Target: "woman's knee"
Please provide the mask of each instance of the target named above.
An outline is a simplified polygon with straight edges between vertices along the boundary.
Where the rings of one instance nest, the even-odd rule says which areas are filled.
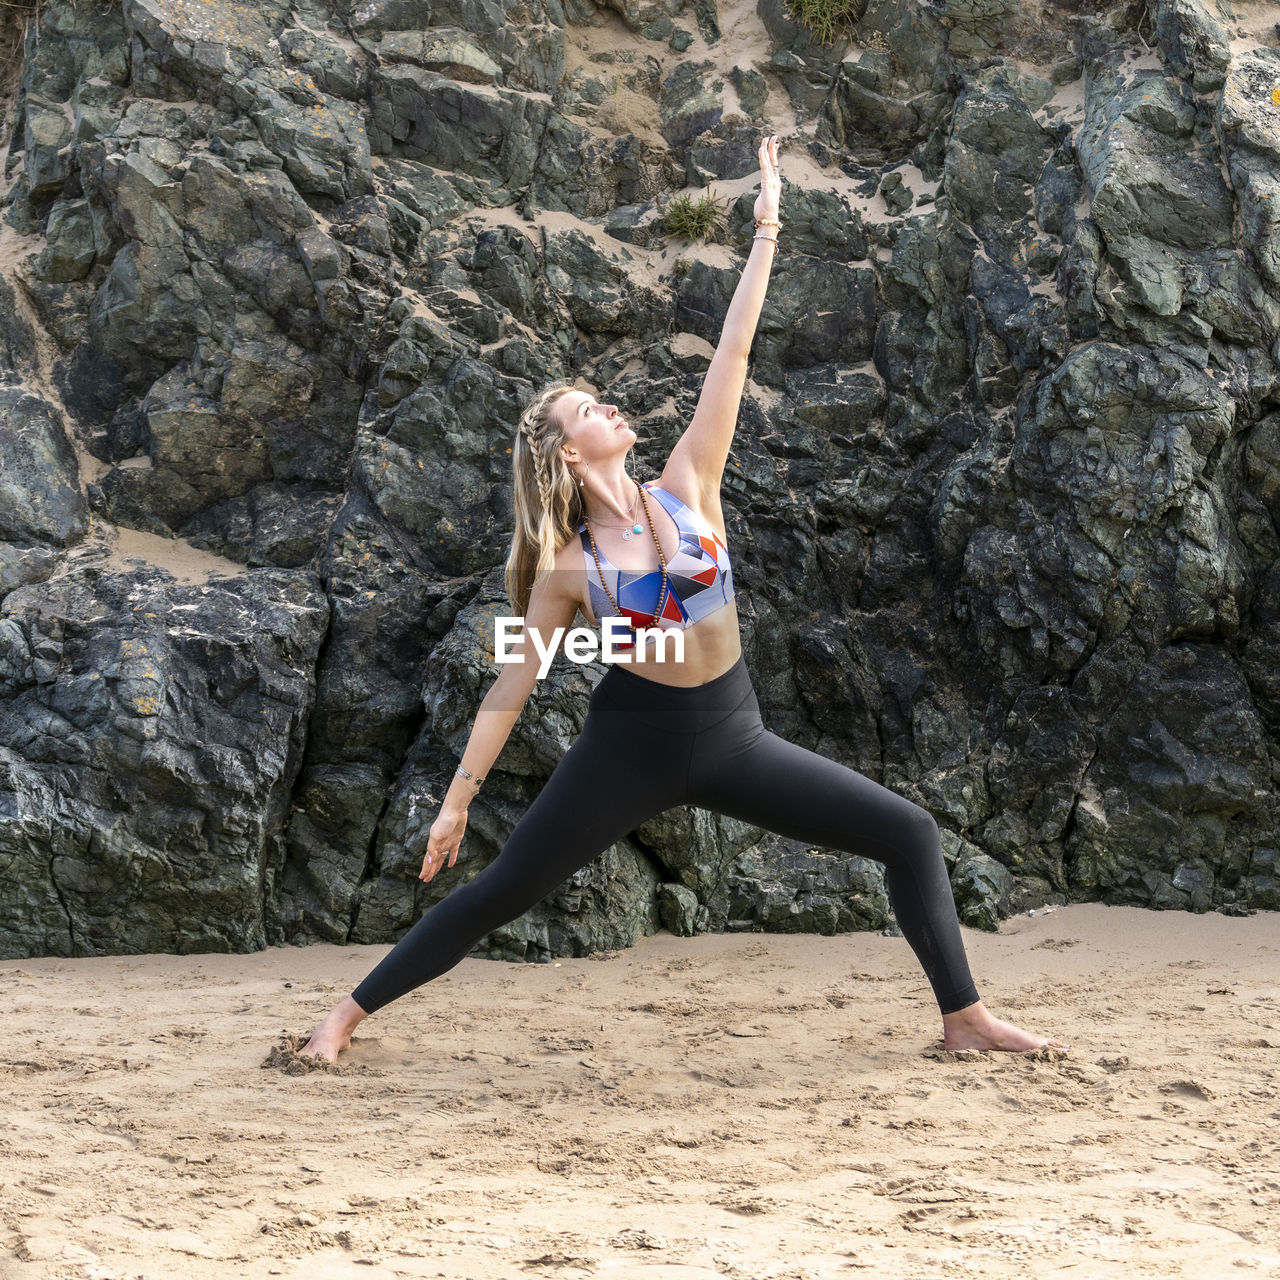
[[[941,856],[940,829],[934,816],[926,809],[915,803],[904,799],[903,836],[904,844],[915,857],[930,859]]]

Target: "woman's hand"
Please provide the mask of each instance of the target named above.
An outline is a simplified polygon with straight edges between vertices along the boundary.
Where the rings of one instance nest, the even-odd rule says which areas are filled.
[[[778,137],[774,135],[764,139],[760,144],[759,153],[761,168],[761,188],[754,207],[754,216],[756,220],[768,218],[777,219],[781,192],[781,180],[778,165]]]
[[[443,808],[430,829],[428,845],[419,879],[428,883],[444,865],[447,856],[449,868],[455,865],[460,844],[467,825],[467,812],[465,808],[451,808],[447,806]]]

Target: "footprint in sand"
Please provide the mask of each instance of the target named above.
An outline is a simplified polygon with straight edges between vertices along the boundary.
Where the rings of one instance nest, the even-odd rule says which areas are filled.
[[[1162,1093],[1194,1098],[1199,1100],[1210,1101],[1216,1098],[1216,1092],[1209,1087],[1193,1079],[1181,1079],[1162,1084],[1160,1088]]]

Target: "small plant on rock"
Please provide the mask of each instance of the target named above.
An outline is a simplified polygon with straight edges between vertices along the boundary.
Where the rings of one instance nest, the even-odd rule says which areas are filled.
[[[786,0],[786,8],[794,20],[808,27],[822,44],[830,44],[837,35],[849,35],[866,10],[866,0]]]
[[[710,192],[696,200],[685,194],[678,195],[667,205],[659,207],[665,227],[669,235],[688,240],[702,240],[710,238],[720,227],[722,216],[721,205]]]

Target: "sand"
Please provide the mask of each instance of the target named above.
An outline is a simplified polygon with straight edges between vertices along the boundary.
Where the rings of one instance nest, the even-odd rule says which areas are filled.
[[[347,1276],[421,1277],[607,1276],[656,1280],[807,1277],[1157,1277],[1280,1276],[1280,915],[1233,918],[1086,905],[1015,917],[996,935],[965,930],[978,985],[992,1010],[1073,1043],[1068,1056],[956,1055],[941,1051],[937,1013],[905,941],[876,934],[653,936],[632,949],[539,966],[471,959],[366,1021],[338,1070],[290,1074],[288,1050],[387,951],[383,946],[280,948],[249,954],[18,960],[0,963],[10,1019],[0,1056],[5,1105],[0,1141],[0,1278]]]

